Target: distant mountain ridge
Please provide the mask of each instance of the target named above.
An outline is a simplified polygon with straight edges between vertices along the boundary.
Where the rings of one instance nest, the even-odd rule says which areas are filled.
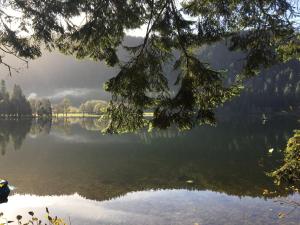
[[[230,102],[226,103],[223,109],[230,111],[246,113],[248,112],[252,113],[259,112],[269,112],[290,111],[295,110],[300,107],[300,62],[297,60],[292,60],[288,62],[273,66],[268,69],[262,69],[259,75],[245,82],[245,89],[238,98],[237,97]],[[224,69],[228,71],[228,75],[226,79],[227,84],[233,82],[236,76],[242,68],[243,59],[244,55],[240,52],[229,52],[225,45],[222,42],[211,47],[208,47],[200,51],[200,57],[212,64],[213,67],[219,69]]]

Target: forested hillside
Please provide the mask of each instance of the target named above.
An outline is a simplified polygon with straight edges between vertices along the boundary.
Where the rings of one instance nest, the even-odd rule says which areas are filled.
[[[269,69],[263,69],[260,75],[250,79],[245,84],[245,88],[240,97],[235,98],[230,102],[226,103],[222,111],[225,110],[238,113],[239,112],[244,113],[267,112],[294,111],[299,107],[300,99],[300,63],[296,60],[287,62],[287,63],[274,66]],[[200,57],[211,63],[214,68],[228,71],[228,76],[225,78],[226,82],[231,83],[237,78],[236,74],[238,74],[242,66],[244,54],[237,52],[229,52],[224,43],[220,43],[214,46],[204,48],[199,52]]]

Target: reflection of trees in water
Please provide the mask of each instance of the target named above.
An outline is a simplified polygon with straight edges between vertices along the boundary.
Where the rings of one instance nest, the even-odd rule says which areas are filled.
[[[287,194],[292,192],[276,187],[271,179],[266,176],[265,172],[277,167],[283,155],[279,150],[283,148],[289,133],[295,125],[295,119],[275,117],[264,124],[256,118],[245,118],[221,123],[216,127],[203,126],[189,132],[179,132],[175,129],[162,130],[150,132],[145,131],[138,134],[145,144],[151,143],[151,146],[143,145],[138,149],[122,149],[115,155],[110,151],[105,153],[105,157],[98,156],[97,165],[107,163],[114,166],[114,173],[109,172],[109,168],[101,167],[101,171],[107,171],[100,175],[102,182],[99,186],[106,187],[108,195],[144,189],[187,188],[202,190],[211,190],[239,196],[245,196],[262,197],[264,189],[277,190],[270,197]],[[271,148],[275,149],[272,155],[267,150]],[[100,158],[106,158],[103,163]],[[190,184],[186,181],[194,182]]]
[[[103,131],[101,130],[105,129],[105,125],[101,120],[97,119],[82,119],[80,122],[80,126],[84,129],[90,131]]]
[[[26,137],[26,136],[30,130],[31,126],[31,120],[21,120],[14,119],[10,120],[0,120],[0,132],[1,152],[3,156],[6,152],[7,147],[10,142],[11,142],[15,150],[17,150],[21,148],[22,144]]]
[[[206,189],[241,196],[262,196],[264,189],[272,189],[278,191],[271,196],[285,195],[291,192],[281,188],[277,188],[271,179],[266,176],[265,172],[276,168],[282,158],[282,153],[280,150],[284,147],[288,133],[295,124],[295,119],[283,119],[275,117],[263,125],[260,120],[247,118],[230,122],[221,123],[216,127],[200,127],[192,131],[184,132],[179,132],[175,129],[171,129],[163,131],[154,131],[150,133],[144,132],[138,134],[145,143],[151,143],[152,155],[144,149],[139,154],[145,155],[135,160],[142,163],[145,157],[148,161],[153,157],[153,167],[160,170],[158,179],[157,174],[146,173],[136,185],[150,189],[157,188],[187,188]],[[131,171],[147,171],[146,166],[142,168],[131,169]],[[275,149],[272,155],[267,151],[271,148]],[[113,165],[122,165],[122,162],[114,162]],[[134,165],[134,160],[131,164],[127,160],[125,164]],[[189,184],[185,181],[192,181],[193,183]],[[153,153],[156,149],[161,150]],[[150,162],[145,161],[144,165]]]
[[[181,188],[216,191],[239,196],[262,196],[264,189],[272,190],[276,188],[272,179],[266,176],[265,171],[271,171],[278,167],[283,155],[277,150],[284,147],[286,142],[286,137],[295,125],[295,120],[286,118],[282,120],[278,118],[271,119],[264,126],[259,120],[246,118],[232,122],[222,122],[216,127],[200,127],[191,131],[181,133],[174,129],[162,131],[144,132],[133,136],[142,138],[141,142],[130,142],[119,145],[117,136],[109,136],[113,141],[106,146],[107,142],[91,143],[63,145],[63,148],[71,148],[75,151],[69,151],[66,159],[65,151],[61,151],[60,147],[47,146],[51,149],[46,157],[35,165],[43,176],[50,182],[47,187],[36,187],[35,191],[41,195],[52,194],[63,194],[77,192],[91,199],[106,199],[132,191],[139,190]],[[98,120],[89,119],[81,120],[71,119],[65,120],[53,120],[53,125],[48,122],[28,121],[32,124],[31,133],[37,135],[45,131],[52,129],[76,135],[88,136],[105,140],[105,136],[90,135],[100,130]],[[2,125],[1,140],[6,140],[10,133]],[[24,126],[22,121],[12,121],[19,127]],[[267,152],[270,147],[275,149],[272,155]],[[285,190],[278,190],[277,194],[286,194]],[[92,154],[86,154],[85,147],[90,149]],[[54,169],[52,165],[58,161],[60,161]],[[62,178],[57,181],[59,173]],[[32,158],[28,156],[28,163]],[[103,146],[99,152],[99,146]],[[82,132],[88,130],[92,132]]]
[[[7,144],[9,143],[9,132],[8,134],[7,129],[2,129],[2,127],[1,125],[0,132],[0,138],[1,150],[1,154],[4,155],[6,151]]]
[[[54,118],[53,121],[53,128],[54,128],[59,131],[61,131],[65,134],[67,135],[71,135],[72,133],[72,128],[78,125],[83,129],[87,131],[101,131],[105,128],[104,127],[101,121],[97,119],[89,118]]]
[[[83,129],[87,131],[101,131],[105,128],[106,124],[102,120],[91,118],[54,118],[53,121],[53,127],[57,130],[63,131],[64,133],[68,135],[72,134],[72,127],[78,125]]]
[[[78,122],[77,119],[69,118],[65,117],[67,118],[53,118],[53,128],[55,128],[57,130],[62,132],[66,135],[70,135],[72,133],[71,130],[71,124],[77,123]]]
[[[7,148],[7,146],[11,143],[13,147],[15,150],[19,150],[22,146],[23,143],[26,138],[27,134],[36,135],[43,133],[49,133],[51,129],[51,120],[42,120],[22,119],[7,119],[3,120],[0,120],[0,137],[1,155],[5,155]]]
[[[150,144],[160,139],[164,139],[165,140],[183,137],[189,134],[193,134],[197,133],[198,137],[208,144],[213,143],[210,147],[211,150],[216,150],[221,148],[225,148],[229,151],[238,151],[242,148],[247,147],[252,148],[264,146],[264,150],[278,146],[283,146],[284,141],[287,141],[290,135],[287,131],[292,125],[286,123],[286,119],[282,124],[277,118],[268,122],[267,124],[262,124],[260,120],[247,118],[241,121],[239,119],[221,123],[216,127],[204,126],[200,127],[193,131],[181,132],[176,129],[154,130],[151,132],[144,130],[138,133],[137,134],[143,143]],[[21,146],[28,132],[34,136],[41,134],[49,134],[52,128],[58,131],[62,131],[65,135],[72,135],[72,129],[75,133],[77,124],[83,129],[89,131],[102,131],[106,125],[102,120],[87,118],[83,119],[79,118],[57,118],[49,119],[43,118],[45,119],[0,120],[0,145],[3,155],[10,140],[11,140],[15,149],[19,149]],[[274,129],[274,123],[277,126],[286,126],[287,129],[282,128]],[[272,123],[272,127],[268,125]]]
[[[185,135],[185,133],[183,132],[178,131],[178,129],[174,129],[170,128],[166,130],[153,130],[150,132],[146,131],[142,131],[138,133],[139,136],[142,141],[147,144],[151,144],[153,140],[160,139],[171,139],[176,138],[180,136]]]
[[[291,128],[295,124],[292,118],[290,122],[286,122],[290,120],[275,117],[265,124],[255,117],[247,117],[247,118],[231,120],[229,121],[221,122],[216,126],[202,126],[197,128],[192,131],[182,132],[178,131],[178,129],[156,130],[149,132],[146,130],[138,133],[139,137],[146,143],[151,143],[158,139],[168,139],[177,138],[196,133],[202,141],[213,143],[213,145],[210,145],[210,149],[215,149],[226,148],[231,151],[238,151],[247,146],[264,146],[264,149],[272,148],[275,146],[282,146],[283,143],[289,139]]]
[[[30,134],[34,135],[45,134],[49,134],[51,130],[52,126],[52,119],[50,118],[41,118],[33,120],[32,125],[30,130]]]

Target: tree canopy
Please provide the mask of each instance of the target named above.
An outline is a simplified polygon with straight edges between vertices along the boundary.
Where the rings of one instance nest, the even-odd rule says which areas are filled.
[[[184,1],[168,0],[139,0],[135,1],[121,0],[66,0],[62,1],[54,0],[8,0],[0,2],[1,52],[14,55],[22,60],[32,59],[41,55],[41,48],[45,47],[50,50],[57,49],[66,54],[74,55],[78,58],[89,58],[95,60],[104,60],[108,65],[119,67],[119,73],[105,84],[106,90],[113,94],[107,113],[109,121],[107,131],[112,132],[132,131],[147,125],[151,127],[165,128],[174,124],[183,129],[188,129],[200,123],[215,123],[214,110],[228,100],[239,94],[244,80],[257,74],[262,67],[267,67],[277,63],[300,57],[299,17],[298,2],[294,0],[253,0],[249,1],[235,0],[188,0]],[[225,40],[230,50],[243,52],[242,67],[233,83],[227,84],[223,81],[226,71],[215,70],[206,62],[199,59],[196,51],[201,47]],[[139,28],[144,25],[146,26],[144,41],[136,46],[124,46],[122,42],[127,30]],[[170,83],[163,68],[164,64],[173,64],[173,75],[178,77],[175,85]],[[128,60],[120,60],[117,53],[118,49],[122,45],[131,55]],[[143,116],[144,111],[154,111],[153,119],[145,120]],[[12,67],[1,58],[0,63],[11,71]],[[170,86],[176,86],[176,94],[171,94]]]
[[[32,115],[32,110],[30,104],[23,93],[22,88],[18,85],[14,85],[12,93],[8,93],[5,82],[4,80],[1,80],[0,95],[0,115],[1,117],[10,116],[20,117],[24,116],[28,116]]]

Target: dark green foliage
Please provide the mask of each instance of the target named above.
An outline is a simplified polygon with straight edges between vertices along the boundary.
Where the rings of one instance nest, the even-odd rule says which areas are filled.
[[[13,114],[19,117],[22,116],[27,115],[31,116],[32,114],[32,112],[30,104],[27,100],[25,96],[22,91],[21,87],[18,85],[14,85],[14,86],[10,101],[10,108],[9,110],[10,114]]]
[[[0,113],[1,117],[21,117],[25,116],[29,117],[36,116],[42,117],[44,116],[48,117],[52,116],[52,108],[51,103],[49,99],[33,99],[27,100],[20,86],[18,85],[14,85],[13,91],[10,96],[6,88],[5,82],[6,81],[2,80],[0,90]]]
[[[263,71],[261,75],[257,77],[246,82],[245,87],[245,91],[241,93],[240,97],[235,99],[226,105],[237,112],[247,113],[248,112],[264,112],[268,113],[272,112],[289,111],[295,111],[299,110],[300,92],[300,77],[298,72],[300,68],[300,65],[298,61],[290,61],[289,63],[277,66],[267,71]]]
[[[30,116],[32,115],[32,111],[31,106],[29,102],[26,98],[22,91],[21,87],[17,85],[14,85],[13,91],[11,95],[11,97],[9,94],[6,89],[5,81],[3,80],[1,81],[0,100],[0,115],[3,116],[8,116],[8,115],[16,117],[26,116]]]
[[[154,111],[154,118],[146,121],[149,126],[164,128],[174,124],[183,129],[190,128],[200,123],[215,123],[214,110],[240,92],[241,85],[244,80],[257,74],[261,69],[282,61],[286,61],[292,58],[299,58],[299,32],[297,22],[298,13],[294,1],[288,0],[249,1],[233,0],[193,0],[183,1],[180,6],[173,0],[150,0],[128,1],[96,0],[38,1],[8,0],[1,4],[4,9],[9,6],[23,13],[20,18],[7,16],[5,12],[1,10],[3,39],[0,44],[6,45],[19,57],[32,58],[40,55],[40,47],[42,43],[49,49],[58,48],[64,53],[74,55],[79,58],[90,58],[96,60],[104,60],[109,66],[118,66],[120,71],[115,77],[106,83],[107,91],[111,92],[113,97],[107,115],[111,121],[108,128],[109,132],[117,132],[121,126],[123,131],[126,126],[136,129],[145,125],[145,120],[141,119],[145,111]],[[223,81],[223,72],[215,70],[197,57],[195,50],[222,40],[226,40],[231,51],[243,51],[244,57],[241,70],[230,85],[225,85]],[[120,61],[116,50],[122,43],[126,30],[137,28],[144,24],[148,26],[143,43],[137,46],[125,46],[132,58],[125,62]],[[163,64],[174,62],[174,74],[179,74],[176,84],[177,88],[175,94],[170,94],[170,88],[174,85],[167,82]],[[19,21],[19,26],[15,31],[9,30],[7,25],[10,20]],[[17,34],[21,30],[30,34],[25,38]],[[83,20],[79,23],[73,22],[76,16]],[[175,50],[179,53],[179,57],[174,57]]]
[[[289,139],[285,152],[284,162],[282,166],[278,169],[272,173],[270,175],[274,178],[276,183],[279,184],[296,185],[296,187],[299,187],[300,183],[300,130],[297,130],[292,138]]]
[[[0,114],[7,114],[9,111],[10,106],[8,105],[10,105],[10,101],[8,91],[7,93],[6,85],[4,80],[1,80],[1,88],[0,93],[1,91],[0,97],[1,101],[0,99]]]
[[[52,110],[51,103],[49,99],[43,99],[39,101],[38,100],[37,107],[37,115],[40,116],[46,116],[51,117],[52,115]]]

